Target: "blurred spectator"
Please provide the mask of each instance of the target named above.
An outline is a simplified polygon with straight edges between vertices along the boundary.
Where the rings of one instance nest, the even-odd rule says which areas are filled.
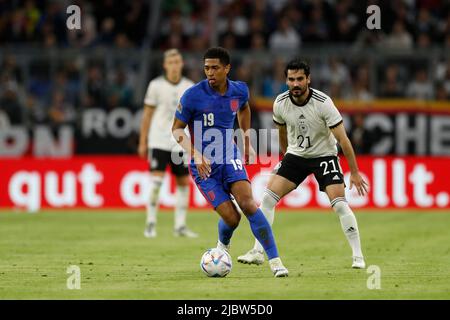
[[[2,62],[0,66],[0,71],[4,74],[8,74],[10,78],[11,78],[18,83],[22,83],[23,79],[22,71],[21,70],[17,64],[17,61],[15,57],[11,54],[6,54],[8,55],[5,55]]]
[[[369,30],[365,28],[364,28],[357,34],[356,39],[352,46],[352,49],[357,51],[358,50],[372,48],[382,48],[384,44],[386,38],[383,32],[379,30]]]
[[[220,35],[229,34],[233,34],[236,38],[238,43],[244,43],[250,31],[249,26],[248,20],[244,14],[244,3],[241,1],[232,1],[228,6],[224,6],[223,11],[223,16],[219,17],[217,24],[217,30]]]
[[[116,70],[115,77],[113,84],[109,87],[107,95],[108,97],[115,96],[110,106],[116,106],[127,107],[131,107],[132,103],[133,93],[131,86],[127,82],[127,75],[123,69],[124,68],[120,68]],[[117,99],[117,102],[114,100]]]
[[[9,32],[5,34],[7,42],[23,42],[27,40],[26,20],[24,8],[19,8],[15,10],[10,14],[10,20],[9,20],[5,29]]]
[[[446,41],[446,37],[449,37],[450,35],[450,10],[449,10],[446,16],[446,18],[438,22],[437,23],[437,42],[444,42]]]
[[[34,95],[39,101],[43,103],[47,103],[50,95],[51,89],[51,79],[50,81],[51,76],[48,72],[47,67],[43,64],[41,69],[30,72],[30,80],[28,86],[28,92]]]
[[[194,51],[192,52],[202,53],[206,50],[208,46],[207,42],[205,38],[200,36],[195,36],[197,37],[192,37],[190,41],[189,50]]]
[[[251,69],[250,65],[246,64],[247,63],[243,63],[237,67],[235,80],[243,81],[246,82],[249,88],[250,93],[250,97],[253,97],[256,90],[256,88],[254,88],[254,84],[252,76]]]
[[[105,46],[109,46],[113,44],[114,43],[115,33],[115,22],[113,18],[109,17],[107,17],[102,21],[100,29],[98,36],[96,40],[96,44]]]
[[[288,88],[286,84],[286,77],[284,73],[285,64],[284,60],[280,58],[276,58],[274,62],[271,74],[264,78],[262,92],[262,96],[267,97],[274,98],[279,94],[287,90]]]
[[[132,48],[132,43],[128,37],[126,33],[120,32],[122,33],[118,33],[115,38],[114,45],[119,49],[123,49]]]
[[[401,83],[399,75],[399,70],[398,65],[393,64],[386,67],[384,79],[380,84],[381,84],[380,92],[380,96],[386,98],[399,98],[404,96],[404,89]]]
[[[349,42],[353,41],[354,37],[355,37],[353,27],[350,22],[347,18],[339,18],[335,31],[336,33],[334,37],[333,36],[334,41],[339,42]]]
[[[362,65],[357,68],[356,73],[352,82],[351,90],[348,96],[349,99],[367,101],[373,100],[373,95],[369,89],[369,70],[366,65]]]
[[[129,4],[125,10],[123,25],[123,29],[128,38],[133,45],[137,46],[141,46],[143,40],[146,34],[147,28],[148,15],[149,11],[147,4],[142,0],[134,0],[129,2]]]
[[[431,39],[429,34],[422,32],[417,36],[416,45],[417,48],[420,49],[424,50],[425,49],[429,49],[431,46]]]
[[[292,26],[288,17],[284,16],[280,18],[278,23],[278,27],[276,31],[270,36],[269,41],[269,47],[271,51],[284,51],[293,52],[299,49],[301,44],[301,39],[299,35],[296,31]]]
[[[415,31],[417,35],[423,34],[427,34],[430,38],[436,38],[436,22],[435,20],[430,13],[430,11],[423,7],[418,10],[417,18],[414,24],[415,28]]]
[[[237,44],[236,36],[232,33],[227,33],[221,36],[220,45],[230,51],[231,51],[236,48],[236,42]]]
[[[39,25],[42,25],[45,30],[37,30],[38,34],[43,34],[44,42],[48,45],[52,44],[65,45],[67,44],[67,38],[66,15],[65,8],[61,2],[57,1],[49,1],[42,17],[42,20]]]
[[[23,108],[19,100],[18,93],[19,89],[16,83],[7,79],[2,79],[1,82],[2,92],[0,92],[0,111],[2,111],[8,116],[10,125],[15,125],[22,124],[24,119],[23,112]]]
[[[267,41],[267,35],[272,32],[276,29],[276,18],[275,13],[272,6],[268,4],[268,0],[261,0],[259,1],[252,1],[250,11],[251,9],[251,16],[256,17],[261,20],[262,20],[264,29],[264,33]],[[252,22],[250,22],[251,33],[258,31],[252,29]]]
[[[447,53],[450,49],[450,31],[446,36],[444,42],[444,49],[447,50]]]
[[[432,100],[434,97],[433,87],[432,83],[428,78],[427,71],[424,69],[418,69],[415,74],[414,79],[408,86],[406,90],[406,95],[411,98],[421,100]]]
[[[48,105],[41,102],[32,94],[28,94],[25,99],[24,108],[24,119],[23,123],[28,127],[32,127],[33,125],[38,124],[45,123],[47,119],[47,110],[45,106]]]
[[[443,83],[437,83],[436,86],[435,100],[439,101],[448,102],[450,99],[450,91],[448,91]]]
[[[267,0],[267,4],[276,12],[277,12],[281,11],[286,4],[290,0]]]
[[[446,71],[445,76],[443,79],[443,85],[447,93],[450,94],[450,63],[448,63]]]
[[[52,95],[51,102],[49,107],[48,114],[49,124],[54,127],[64,124],[69,124],[74,122],[76,117],[74,106],[65,101],[64,97],[64,93],[60,91],[55,91]]]
[[[330,27],[330,33],[332,41],[341,42],[353,42],[356,36],[355,32],[358,21],[357,15],[351,12],[351,1],[340,1],[336,3],[334,16],[331,20]]]
[[[326,91],[331,90],[328,88],[334,87],[334,90],[337,90],[339,86],[340,95],[344,94],[341,90],[350,86],[351,82],[348,67],[341,61],[335,56],[330,56],[328,63],[323,64],[318,73],[318,79],[321,85]]]
[[[357,113],[352,116],[352,122],[351,129],[349,133],[349,138],[351,142],[356,154],[366,154],[370,152],[373,139],[370,132],[366,129],[364,124],[365,118],[363,113]]]
[[[443,60],[437,64],[435,72],[435,80],[438,81],[442,81],[445,79],[447,71],[450,70],[450,58],[447,58],[447,60]]]
[[[260,33],[255,33],[257,34],[252,34],[252,36],[250,42],[250,49],[253,51],[262,51],[266,49],[266,45],[264,36]]]
[[[411,49],[413,45],[413,39],[410,33],[406,30],[405,26],[402,21],[398,21],[394,23],[392,32],[388,35],[384,41],[384,47],[388,49],[396,49],[400,50]]]
[[[347,95],[345,91],[344,86],[340,83],[331,83],[329,87],[326,89],[328,93],[328,95],[334,99],[342,99],[346,97]]]
[[[36,2],[33,0],[26,0],[24,4],[24,13],[26,20],[25,30],[26,34],[27,41],[29,41],[33,42],[39,22],[42,17],[42,13],[36,5]]]
[[[310,43],[326,41],[329,37],[329,28],[324,15],[321,5],[315,5],[311,10],[309,17],[309,22],[302,32],[302,37],[306,43]]]
[[[88,66],[87,75],[87,96],[85,97],[84,106],[90,108],[100,108],[104,107],[105,100],[105,94],[103,73],[98,65],[94,65],[89,67]]]
[[[170,14],[169,19],[164,21],[161,27],[157,44],[160,49],[165,50],[169,48],[177,48],[180,50],[186,49],[187,35],[185,34],[188,27],[189,21],[183,18],[183,17],[179,11],[174,11]]]

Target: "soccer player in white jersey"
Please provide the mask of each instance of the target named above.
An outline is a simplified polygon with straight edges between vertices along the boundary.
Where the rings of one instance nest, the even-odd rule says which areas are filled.
[[[172,172],[175,176],[177,188],[176,193],[174,220],[174,235],[193,238],[199,236],[186,226],[186,216],[189,203],[189,173],[186,161],[179,161],[185,157],[182,149],[173,138],[171,129],[177,105],[184,91],[193,85],[192,81],[182,76],[183,62],[182,56],[177,49],[170,49],[164,52],[164,60],[163,64],[164,74],[154,79],[149,83],[144,102],[144,108],[142,117],[138,150],[140,157],[144,158],[148,155],[150,171],[150,188],[149,201],[147,205],[147,215],[144,236],[148,238],[156,237],[157,212],[159,204],[159,194],[167,166],[170,165]]]
[[[352,267],[360,269],[366,267],[361,248],[358,225],[355,217],[345,198],[345,186],[342,172],[337,154],[336,141],[341,147],[344,155],[348,161],[351,173],[350,180],[350,189],[355,186],[359,195],[367,193],[368,185],[360,175],[353,148],[346,134],[342,118],[330,97],[318,90],[309,87],[310,81],[310,68],[306,62],[296,59],[289,62],[285,69],[286,80],[289,90],[277,96],[273,106],[273,119],[279,130],[280,147],[285,157],[276,167],[263,196],[261,208],[269,222],[273,224],[274,216],[274,209],[280,199],[295,189],[308,175],[313,174],[318,182],[320,190],[326,193],[330,201],[331,206],[339,217],[343,231],[352,249],[353,259]],[[244,255],[238,257],[238,262],[252,264],[262,264],[264,260],[263,250],[259,242],[255,241],[254,248]]]

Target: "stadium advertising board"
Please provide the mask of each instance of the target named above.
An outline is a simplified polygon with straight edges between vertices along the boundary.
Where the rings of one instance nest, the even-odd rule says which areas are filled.
[[[79,157],[55,159],[41,159],[29,158],[0,160],[0,208],[13,208],[26,211],[37,211],[43,208],[143,208],[148,198],[149,178],[146,162],[134,156],[104,157]],[[351,206],[357,208],[433,208],[450,209],[450,200],[448,184],[450,180],[450,171],[445,169],[449,162],[447,157],[359,157],[358,162],[361,172],[370,184],[370,193],[362,198],[346,188],[346,196]],[[279,207],[293,209],[330,207],[326,194],[319,192],[314,178],[310,176],[299,188],[280,201]],[[271,166],[256,164],[247,167],[255,198],[259,202],[271,173]],[[175,199],[175,183],[167,176],[162,188],[160,203],[162,207],[173,207]],[[209,208],[208,204],[192,182],[190,204],[191,208]],[[341,159],[341,164],[348,185],[349,172],[345,159]],[[260,161],[264,163],[275,163],[277,159],[273,161]]]

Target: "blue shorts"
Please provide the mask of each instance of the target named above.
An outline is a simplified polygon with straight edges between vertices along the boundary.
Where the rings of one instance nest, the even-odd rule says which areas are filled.
[[[220,204],[226,201],[231,200],[230,195],[230,187],[233,182],[244,180],[249,181],[244,165],[238,167],[232,164],[219,164],[221,165],[212,164],[211,167],[212,171],[210,176],[206,179],[202,179],[199,175],[196,166],[192,164],[189,166],[191,175],[200,191],[201,191],[206,200],[216,209]]]

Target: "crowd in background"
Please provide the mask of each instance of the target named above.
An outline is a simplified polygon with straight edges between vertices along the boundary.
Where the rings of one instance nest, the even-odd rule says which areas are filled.
[[[309,47],[327,51],[335,46],[344,46],[350,50],[373,48],[387,52],[399,52],[400,58],[383,60],[329,53],[323,58],[312,57],[312,86],[325,92],[335,99],[354,99],[367,101],[377,98],[405,98],[446,101],[450,99],[450,2],[433,0],[353,1],[323,1],[267,0],[263,1],[227,0],[216,1],[217,19],[211,18],[212,2],[207,0],[161,0],[161,14],[154,14],[152,2],[142,0],[129,1],[109,0],[89,1],[19,0],[0,0],[0,127],[2,123],[2,113],[7,115],[10,123],[31,125],[44,123],[57,126],[64,123],[75,123],[80,110],[91,108],[110,110],[121,106],[135,110],[141,107],[143,92],[136,92],[138,82],[146,83],[160,72],[160,59],[154,59],[144,79],[138,75],[143,61],[107,66],[100,61],[81,63],[76,59],[66,59],[52,68],[50,60],[25,61],[13,53],[15,48],[29,46],[43,50],[72,48],[85,50],[83,54],[89,56],[89,51],[101,47],[127,50],[149,48],[157,52],[173,47],[189,53],[201,53],[209,46],[213,31],[219,45],[239,54],[234,56],[231,78],[248,82],[253,97],[259,96],[273,98],[286,89],[284,71],[286,59],[280,52],[304,53]],[[82,30],[69,31],[66,26],[66,7],[72,3],[82,7]],[[365,27],[367,16],[366,9],[369,4],[378,4],[382,9],[382,30],[369,30]],[[196,82],[203,77],[198,55],[186,58],[186,74]],[[425,59],[413,59],[417,53],[425,53],[437,47],[442,53],[435,62]],[[150,23],[158,16],[157,24]]]
[[[450,48],[450,1],[430,0],[359,1],[353,0],[216,0],[217,8],[217,18],[213,17],[211,12],[213,0],[163,0],[157,14],[152,13],[153,6],[151,1],[139,0],[130,1],[110,0],[89,1],[85,0],[0,0],[0,43],[35,44],[47,48],[55,46],[86,47],[99,46],[142,47],[150,37],[150,45],[156,49],[176,47],[182,50],[202,51],[208,47],[212,32],[217,33],[219,44],[230,49],[275,50],[297,50],[305,45],[329,43],[349,43],[355,45],[369,45],[391,48],[409,49],[430,47],[434,42]],[[66,27],[66,7],[72,4],[79,5],[83,14],[82,30],[75,32],[69,32]],[[382,32],[368,32],[366,25],[367,14],[366,7],[372,4],[378,4],[382,10],[381,18]],[[153,34],[151,20],[156,17],[158,23]]]

